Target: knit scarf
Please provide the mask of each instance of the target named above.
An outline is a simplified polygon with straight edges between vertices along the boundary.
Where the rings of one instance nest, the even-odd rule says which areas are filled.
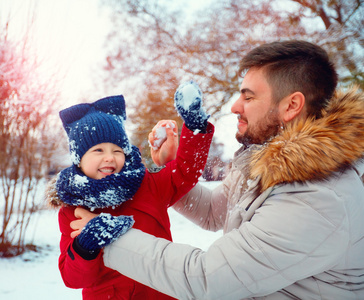
[[[145,167],[141,161],[141,156],[137,147],[133,146],[130,154],[126,155],[125,164],[120,172],[105,177],[101,179],[93,179],[88,177],[75,165],[65,169],[60,172],[57,177],[56,186],[58,197],[65,203],[74,206],[85,206],[91,209],[110,207],[115,207],[132,198],[139,188],[144,177],[145,173]]]

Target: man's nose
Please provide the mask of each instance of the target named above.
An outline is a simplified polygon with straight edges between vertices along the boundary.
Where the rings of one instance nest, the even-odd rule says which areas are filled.
[[[242,114],[244,111],[244,107],[241,95],[234,103],[231,108],[231,112],[235,114]]]

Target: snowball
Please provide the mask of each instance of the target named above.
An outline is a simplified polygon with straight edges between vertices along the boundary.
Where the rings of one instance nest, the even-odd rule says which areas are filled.
[[[172,122],[168,122],[166,126],[160,126],[156,128],[155,133],[153,145],[150,142],[149,145],[153,150],[158,150],[160,147],[166,140],[167,139],[166,128],[175,128],[175,124]]]
[[[188,110],[190,106],[195,100],[197,98],[201,98],[201,96],[197,88],[192,84],[187,84],[180,89],[180,91],[182,95],[180,105],[186,110]]]

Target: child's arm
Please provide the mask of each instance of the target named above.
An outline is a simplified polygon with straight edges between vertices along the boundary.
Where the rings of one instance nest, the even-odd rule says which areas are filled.
[[[103,267],[102,256],[98,253],[94,256],[92,260],[86,260],[77,253],[74,247],[75,243],[75,239],[71,238],[72,229],[70,226],[71,221],[75,220],[74,211],[75,208],[71,207],[62,207],[59,213],[59,221],[60,229],[62,233],[61,237],[60,246],[61,253],[59,259],[59,267],[62,278],[66,286],[72,288],[80,288],[91,287],[96,281],[100,272]]]
[[[179,115],[181,116],[186,126],[196,134],[200,132],[205,133],[207,128],[209,115],[207,115],[203,106],[202,105],[202,93],[198,85],[191,80],[180,85],[177,90],[174,97],[175,99],[175,106]],[[151,157],[156,165],[161,166],[175,159],[178,147],[178,133],[177,122],[170,120],[162,120],[155,125],[148,137],[149,143],[151,147]]]
[[[188,192],[198,181],[205,167],[214,130],[214,126],[208,122],[209,115],[207,115],[203,106],[203,95],[198,85],[194,81],[189,81],[181,84],[176,91],[175,96],[175,106],[178,113],[184,121],[179,142],[176,159],[168,163],[165,168],[152,177],[155,182],[155,186],[158,187],[158,195],[162,202],[167,203],[168,206],[172,205]]]
[[[178,127],[176,122],[172,120],[160,120],[154,127],[148,137],[149,144],[151,148],[151,156],[154,163],[158,166],[162,166],[172,160],[176,158],[176,155],[178,147]]]
[[[64,282],[67,287],[74,288],[81,288],[90,287],[95,284],[101,275],[100,274],[105,271],[100,253],[101,248],[109,244],[122,234],[126,232],[133,224],[133,218],[129,216],[124,216],[114,217],[109,214],[105,214],[95,215],[84,209],[67,207],[60,210],[60,228],[62,233],[61,244],[60,242],[61,253],[59,261],[59,267]],[[81,214],[77,214],[79,210],[83,210]],[[81,218],[86,215],[85,219]]]

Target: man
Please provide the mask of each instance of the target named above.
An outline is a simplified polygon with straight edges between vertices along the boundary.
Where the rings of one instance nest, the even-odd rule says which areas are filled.
[[[176,244],[132,229],[104,250],[105,265],[125,275],[179,299],[364,299],[364,189],[362,179],[364,171],[364,95],[353,90],[346,93],[335,93],[337,74],[325,51],[316,45],[302,41],[285,41],[266,44],[254,49],[241,60],[240,71],[246,73],[240,88],[240,96],[231,109],[238,117],[237,140],[244,145],[235,155],[230,172],[219,188],[210,191],[198,185],[184,198],[175,205],[176,209],[202,227],[211,230],[224,229],[224,236],[211,245],[206,252],[187,245]]]

